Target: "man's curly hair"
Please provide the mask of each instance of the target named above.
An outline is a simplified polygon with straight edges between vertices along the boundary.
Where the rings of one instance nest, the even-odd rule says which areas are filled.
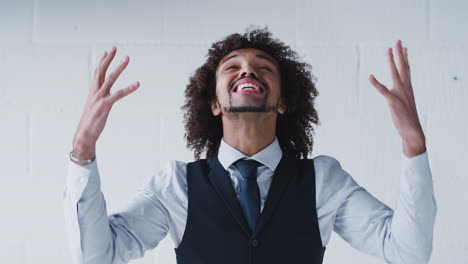
[[[283,42],[273,37],[268,28],[251,27],[247,28],[243,35],[237,33],[229,35],[222,40],[213,43],[208,52],[206,62],[194,72],[190,79],[185,91],[185,104],[180,108],[184,111],[185,135],[188,149],[193,150],[195,159],[200,159],[200,154],[206,151],[206,159],[217,153],[223,134],[223,128],[221,116],[214,116],[211,110],[210,101],[216,97],[216,79],[215,75],[219,62],[224,56],[237,49],[252,48],[263,50],[274,58],[279,65],[281,84],[281,95],[287,108],[284,114],[278,114],[276,126],[276,135],[283,153],[293,154],[297,159],[306,158],[312,152],[314,128],[312,124],[320,125],[314,103],[315,99],[319,94],[315,86],[315,77],[310,73],[311,66],[307,63],[298,61],[298,54]]]

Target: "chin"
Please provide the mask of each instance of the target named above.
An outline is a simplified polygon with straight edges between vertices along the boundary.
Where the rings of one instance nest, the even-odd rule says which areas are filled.
[[[263,104],[264,105],[254,106],[250,105],[246,106],[234,106],[228,107],[226,110],[225,108],[226,112],[232,113],[255,112],[260,113],[271,112],[275,112],[277,108],[275,107],[277,106],[267,106]]]

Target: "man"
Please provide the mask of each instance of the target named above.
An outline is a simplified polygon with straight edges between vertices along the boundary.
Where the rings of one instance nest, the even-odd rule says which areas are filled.
[[[95,72],[94,79],[85,108],[74,138],[64,199],[67,224],[75,263],[123,263],[143,256],[147,250],[155,248],[169,232],[176,246],[175,251],[178,263],[204,264],[223,263],[321,263],[332,230],[357,249],[392,263],[427,263],[431,255],[433,227],[437,210],[423,131],[418,118],[411,82],[407,50],[397,40],[398,70],[393,59],[392,49],[387,50],[394,88],[389,90],[372,76],[368,79],[386,99],[391,110],[393,121],[402,139],[403,145],[401,187],[396,209],[392,209],[380,202],[355,182],[333,157],[322,155],[307,160],[313,145],[312,124],[319,124],[314,102],[317,93],[308,64],[297,61],[296,53],[281,41],[272,38],[268,29],[252,29],[242,34],[233,34],[211,46],[206,63],[200,67],[190,79],[186,89],[185,122],[187,145],[195,151],[196,162],[173,161],[148,179],[125,209],[108,217],[101,188],[95,152],[96,142],[104,127],[111,107],[115,102],[139,88],[138,81],[127,88],[111,94],[109,89],[130,61],[127,56],[114,71],[106,77],[106,72],[116,53],[115,47],[108,53],[104,53]],[[206,159],[199,159],[201,152],[206,152]]]

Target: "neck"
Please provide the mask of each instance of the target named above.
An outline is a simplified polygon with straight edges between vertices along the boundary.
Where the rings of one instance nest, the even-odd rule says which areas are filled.
[[[275,140],[276,124],[276,114],[256,113],[237,113],[228,117],[223,116],[222,120],[223,124],[223,137],[224,141],[241,152],[242,153],[247,156],[252,156],[271,144]]]

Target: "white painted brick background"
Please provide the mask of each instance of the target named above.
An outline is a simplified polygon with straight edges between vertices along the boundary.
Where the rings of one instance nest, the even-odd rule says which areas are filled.
[[[185,147],[184,130],[180,108],[184,101],[183,92],[190,76],[204,61],[209,44],[231,33],[242,32],[248,24],[268,25],[274,34],[297,50],[312,67],[320,93],[317,104],[322,125],[317,128],[315,149],[311,157],[322,154],[334,156],[355,179],[375,196],[393,208],[398,195],[401,148],[401,140],[393,124],[387,102],[367,80],[371,72],[388,87],[392,86],[384,50],[400,38],[408,48],[416,101],[425,134],[438,206],[431,263],[468,263],[468,153],[468,33],[468,2],[460,0],[372,0],[220,1],[120,0],[116,1],[0,0],[0,264],[70,263],[62,206],[67,160],[72,140],[87,94],[92,73],[99,56],[113,45],[118,47],[117,61],[129,54],[131,63],[113,88],[118,90],[138,79],[141,83],[140,89],[114,106],[105,129],[98,143],[99,166],[109,214],[119,210],[130,198],[143,181],[171,159],[191,161],[194,157]],[[325,263],[384,263],[352,248],[334,233],[325,253]],[[147,252],[145,257],[131,263],[176,263],[171,239],[168,235],[156,250]]]

